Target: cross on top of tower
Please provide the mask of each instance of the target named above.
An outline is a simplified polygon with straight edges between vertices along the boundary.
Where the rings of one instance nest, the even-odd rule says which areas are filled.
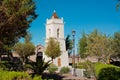
[[[52,17],[53,18],[59,18],[57,15],[55,9],[53,14]]]

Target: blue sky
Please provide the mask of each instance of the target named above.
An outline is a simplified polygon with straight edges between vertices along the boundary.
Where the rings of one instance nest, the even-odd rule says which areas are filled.
[[[58,16],[64,18],[65,26],[64,25],[65,31],[65,38],[66,36],[66,35],[71,34],[71,32],[73,29],[76,30],[76,44],[81,36],[81,32],[83,31],[87,33],[89,33],[93,31],[94,29],[98,29],[99,31],[108,35],[112,35],[114,32],[119,31],[120,31],[120,11],[117,12],[116,9],[117,0],[36,0],[36,12],[38,15],[38,16],[31,24],[31,28],[28,30],[31,32],[32,36],[32,42],[36,45],[40,44],[44,45],[45,35],[45,26],[46,20],[47,18],[51,18],[53,11],[56,10]]]

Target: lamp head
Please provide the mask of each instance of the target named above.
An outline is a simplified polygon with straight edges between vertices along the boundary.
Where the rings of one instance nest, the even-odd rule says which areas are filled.
[[[72,35],[75,36],[76,31],[74,30],[72,30]]]

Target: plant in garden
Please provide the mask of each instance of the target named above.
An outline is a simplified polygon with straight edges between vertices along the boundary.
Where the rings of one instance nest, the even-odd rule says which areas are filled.
[[[32,80],[31,76],[29,74],[22,72],[8,71],[6,71],[0,70],[0,80]]]
[[[70,72],[70,68],[68,67],[62,67],[60,71],[60,73],[63,73],[61,74],[65,73],[69,73]]]
[[[48,71],[51,73],[53,73],[58,70],[58,67],[56,65],[52,64],[48,67]]]
[[[34,74],[41,75],[42,75],[42,74],[49,66],[52,62],[51,61],[51,60],[47,62],[44,62],[44,59],[37,59],[35,63],[34,61],[33,65],[32,63]]]
[[[34,76],[33,80],[42,80],[41,76]]]
[[[97,77],[98,80],[119,80],[120,78],[119,73],[120,75],[120,67],[119,67],[112,65],[108,64],[96,63],[95,65],[95,69]]]
[[[83,64],[86,71],[83,72],[85,72],[84,75],[89,78],[94,77],[95,80],[97,79],[96,72],[95,71],[95,67],[93,63],[87,60],[87,61],[83,63],[85,64]]]

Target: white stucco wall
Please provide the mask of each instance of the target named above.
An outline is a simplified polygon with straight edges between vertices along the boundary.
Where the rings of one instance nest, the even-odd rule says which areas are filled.
[[[47,39],[51,37],[57,38],[57,29],[59,29],[59,35],[60,33],[59,38],[64,38],[64,25],[63,20],[59,19],[51,19],[46,21],[49,21],[47,22],[46,23],[46,37]],[[51,35],[49,31],[49,29],[51,31]],[[59,21],[60,21],[60,22],[59,23]],[[50,24],[50,22],[51,22],[51,23]]]

